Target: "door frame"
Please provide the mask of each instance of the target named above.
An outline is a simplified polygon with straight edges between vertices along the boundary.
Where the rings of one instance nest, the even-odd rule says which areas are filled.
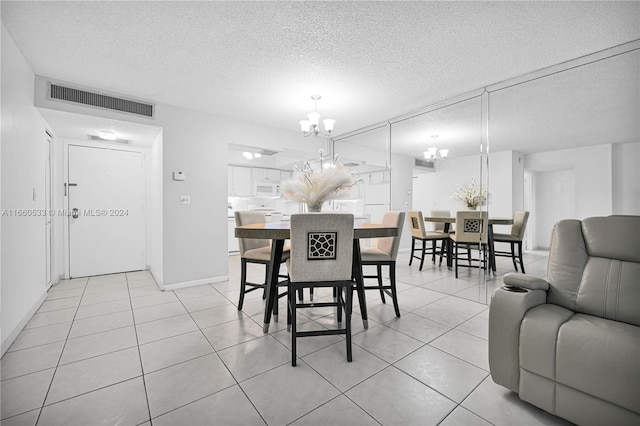
[[[142,154],[143,158],[143,184],[144,192],[142,201],[144,210],[143,219],[143,247],[144,251],[143,258],[143,265],[147,265],[148,248],[147,245],[147,195],[148,187],[146,167],[147,167],[147,149],[140,147],[134,147],[126,145],[98,142],[100,141],[87,142],[76,140],[64,140],[63,159],[63,171],[64,199],[63,203],[66,214],[70,214],[69,197],[69,189],[68,185],[69,181],[69,146],[75,146],[93,148],[98,148],[134,152]],[[69,279],[70,275],[70,251],[69,238],[70,238],[68,217],[65,217],[63,221],[64,268],[64,275],[65,279]]]
[[[47,213],[45,217],[45,269],[46,267],[45,278],[46,288],[49,289],[54,283],[53,241],[53,220],[55,216],[53,208],[53,146],[54,138],[51,132],[45,129],[46,158],[45,161],[45,208]]]

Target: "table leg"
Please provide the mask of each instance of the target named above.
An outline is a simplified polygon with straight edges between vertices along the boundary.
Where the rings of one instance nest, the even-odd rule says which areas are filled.
[[[362,269],[359,239],[354,238],[353,243],[352,275],[356,283],[356,288],[358,295],[360,309],[364,328],[368,330],[368,321],[364,285],[364,281]]]
[[[447,239],[446,241],[447,255],[447,266],[452,268],[453,264],[453,243],[451,239]],[[449,222],[445,222],[444,227],[444,233],[447,234],[449,233],[451,224]]]
[[[271,253],[270,261],[268,267],[269,275],[268,273],[269,280],[266,289],[266,297],[263,332],[268,334],[270,321],[273,310],[274,303],[278,303],[278,291],[277,287],[279,278],[279,272],[282,256],[284,244],[284,240],[272,240]]]
[[[489,269],[494,272],[496,272],[496,262],[495,257],[494,242],[493,225],[489,222],[488,229],[488,240],[489,262]]]

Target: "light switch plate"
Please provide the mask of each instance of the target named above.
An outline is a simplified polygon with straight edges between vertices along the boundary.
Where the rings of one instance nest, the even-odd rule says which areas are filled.
[[[183,205],[187,205],[191,204],[191,200],[189,195],[181,195],[180,198],[180,204]]]

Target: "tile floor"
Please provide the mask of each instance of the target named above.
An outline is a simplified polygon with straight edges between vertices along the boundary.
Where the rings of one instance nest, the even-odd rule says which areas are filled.
[[[299,340],[298,367],[290,367],[290,341],[283,315],[279,323],[272,323],[269,335],[262,332],[263,301],[257,291],[246,296],[243,312],[236,311],[239,285],[239,257],[229,257],[230,281],[167,292],[160,291],[150,274],[145,271],[63,281],[49,290],[48,297],[1,360],[1,425],[288,425],[525,425],[566,423],[519,400],[516,395],[493,383],[488,372],[487,345],[488,308],[478,271],[463,269],[459,280],[445,267],[437,267],[426,261],[422,273],[415,264],[408,267],[408,253],[400,253],[397,274],[402,318],[395,318],[391,304],[382,304],[377,292],[367,291],[370,329],[364,330],[357,308],[354,313],[353,362],[347,364],[343,336],[313,337]],[[298,317],[301,329],[333,325],[332,308],[322,308]],[[547,261],[545,253],[527,253],[525,262],[529,273],[544,277]],[[499,259],[498,275],[489,282],[490,290],[501,283],[500,276],[511,269],[510,259]],[[250,271],[258,279],[263,274],[257,266]],[[282,298],[280,312],[287,312]]]

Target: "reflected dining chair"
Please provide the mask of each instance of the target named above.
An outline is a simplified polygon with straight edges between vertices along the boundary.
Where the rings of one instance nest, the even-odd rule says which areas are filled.
[[[421,211],[409,211],[407,216],[412,235],[411,250],[409,265],[411,265],[414,258],[420,259],[420,265],[419,270],[422,270],[425,256],[427,254],[432,254],[432,261],[435,262],[435,255],[437,251],[437,242],[440,241],[444,244],[450,236],[442,232],[426,231],[425,226],[424,218]],[[422,249],[418,248],[421,252],[421,256],[414,255],[416,241],[422,241]],[[426,242],[431,242],[431,248],[427,247]]]
[[[454,232],[454,230],[446,226],[447,224],[443,222],[433,222],[434,227],[433,231],[441,233],[447,235]],[[434,217],[451,217],[451,210],[431,210],[430,214]],[[446,247],[450,240],[447,239],[441,243],[440,252],[440,256],[439,265],[441,265],[443,257],[447,254],[447,247]],[[436,262],[435,261],[435,253],[432,254],[432,261]],[[445,229],[447,229],[446,234]]]
[[[449,237],[454,247],[453,254],[455,273],[455,278],[458,278],[458,267],[461,266],[475,268],[486,268],[487,260],[486,256],[487,240],[488,216],[486,211],[458,211],[456,214],[455,233],[450,234]],[[459,247],[467,248],[466,264],[460,264],[459,259]],[[478,258],[471,258],[471,249],[479,249]],[[473,262],[479,262],[475,266]]]
[[[390,211],[385,213],[382,220],[382,224],[398,228],[398,235],[393,237],[377,238],[371,247],[361,248],[361,262],[363,266],[370,265],[376,266],[377,275],[363,275],[363,278],[377,278],[377,285],[364,286],[364,290],[379,290],[382,302],[386,304],[385,295],[385,291],[392,299],[396,317],[401,317],[397,299],[396,282],[396,261],[400,243],[405,217],[405,212]],[[389,270],[389,285],[384,286],[382,279],[382,266],[388,266]]]
[[[238,305],[238,310],[242,310],[245,294],[246,294],[258,289],[263,289],[263,300],[265,296],[266,284],[268,281],[268,267],[271,257],[271,241],[267,239],[259,239],[239,238],[239,251],[241,258],[241,286]],[[261,212],[249,211],[235,211],[235,220],[236,226],[241,226],[266,222],[265,214]],[[263,283],[255,283],[247,281],[247,267],[250,263],[265,265],[265,275]],[[285,246],[282,257],[283,264],[289,256],[289,248]],[[274,306],[274,319],[277,319],[278,312],[277,303]],[[277,297],[282,297],[286,294],[281,294]]]
[[[287,267],[289,274],[287,327],[291,332],[292,367],[296,365],[297,357],[297,337],[304,337],[342,334],[346,336],[346,345],[347,361],[352,362],[351,321],[353,290],[352,267],[353,255],[354,215],[345,213],[302,213],[291,215],[291,247]],[[337,308],[337,315],[338,328],[327,328],[304,331],[297,331],[296,313],[299,308],[327,307],[332,306]],[[297,301],[295,292],[307,288],[319,288],[321,287],[332,288],[336,297],[333,301],[305,303]],[[342,326],[342,313],[344,309],[344,326]]]
[[[529,211],[516,211],[514,215],[513,223],[509,234],[503,233],[494,233],[493,238],[494,243],[509,243],[511,248],[510,252],[506,251],[494,251],[494,256],[507,257],[511,257],[516,273],[518,270],[516,259],[516,255],[520,264],[521,272],[525,273],[522,254],[522,245],[529,216]],[[517,247],[517,255],[515,249],[516,245]]]

